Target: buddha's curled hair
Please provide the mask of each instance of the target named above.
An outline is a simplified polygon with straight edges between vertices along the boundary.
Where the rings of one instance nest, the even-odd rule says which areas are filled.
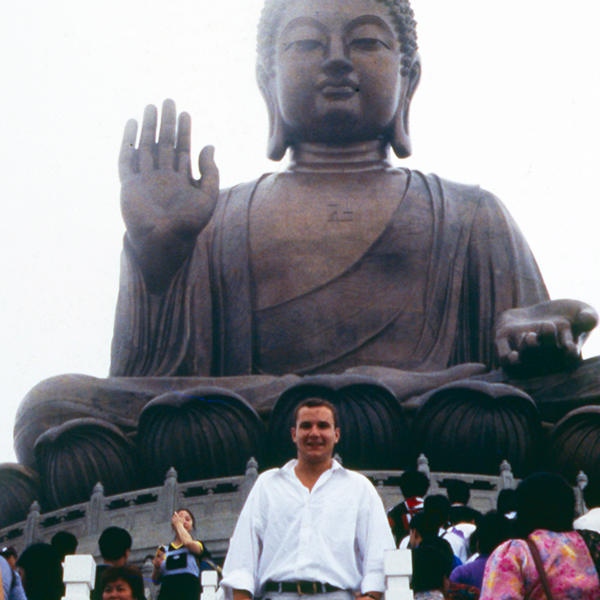
[[[269,77],[273,72],[273,59],[277,30],[286,6],[289,0],[265,0],[258,27],[257,44],[257,69]],[[376,0],[387,7],[395,27],[402,54],[402,75],[407,75],[413,63],[417,48],[416,24],[413,11],[408,0]]]

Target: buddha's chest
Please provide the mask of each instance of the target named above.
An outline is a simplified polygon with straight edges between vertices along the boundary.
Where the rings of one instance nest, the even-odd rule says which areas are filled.
[[[338,276],[353,265],[381,235],[402,198],[406,182],[404,178],[379,173],[379,179],[372,176],[318,177],[303,177],[291,174],[271,177],[258,188],[253,199],[250,217],[250,239],[251,261],[255,285],[257,309],[275,305],[308,292]]]

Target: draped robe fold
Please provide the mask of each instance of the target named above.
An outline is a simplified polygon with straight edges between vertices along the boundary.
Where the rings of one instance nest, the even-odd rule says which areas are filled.
[[[466,362],[481,362],[493,366],[493,327],[497,316],[506,309],[538,303],[548,298],[542,278],[526,241],[499,199],[478,187],[461,185],[410,170],[408,186],[384,230],[359,259],[334,278],[292,300],[259,310],[255,309],[249,227],[252,198],[261,179],[223,191],[210,225],[199,235],[192,256],[182,265],[165,294],[156,297],[148,293],[133,253],[126,240],[122,260],[122,270],[112,349],[111,376],[227,376],[232,375],[339,372],[356,365],[378,365],[413,371],[431,371]]]

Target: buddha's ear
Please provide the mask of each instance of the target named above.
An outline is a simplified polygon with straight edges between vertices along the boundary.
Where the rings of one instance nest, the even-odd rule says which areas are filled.
[[[402,88],[397,111],[393,123],[393,127],[391,135],[391,145],[396,155],[400,158],[405,158],[410,156],[412,150],[409,129],[409,114],[411,101],[420,80],[421,70],[420,61],[417,55],[415,58],[407,74],[402,76]]]
[[[256,73],[259,87],[267,106],[269,121],[269,134],[267,150],[267,155],[271,160],[278,161],[283,158],[287,149],[287,145],[283,127],[283,123],[274,91],[272,88],[273,76],[269,76],[262,65],[258,65]]]

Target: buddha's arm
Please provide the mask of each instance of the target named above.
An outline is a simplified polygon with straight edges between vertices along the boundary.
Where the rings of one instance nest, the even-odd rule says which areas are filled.
[[[157,113],[155,106],[148,106],[145,111],[138,148],[135,146],[137,122],[130,119],[125,128],[119,163],[122,214],[127,227],[127,236],[149,291],[159,294],[167,289],[173,276],[192,251],[198,234],[210,220],[218,198],[219,186],[218,170],[213,160],[213,148],[205,147],[199,155],[200,181],[193,180],[190,161],[191,120],[187,113],[181,113],[176,125],[176,110],[173,100],[166,100],[163,105],[158,139],[156,143]]]
[[[577,362],[580,358],[582,346],[589,333],[597,325],[598,316],[595,310],[585,303],[574,300],[563,299],[543,302],[527,307],[510,309],[501,314],[496,330],[495,343],[500,364],[507,370],[525,374],[555,371],[569,366]]]

